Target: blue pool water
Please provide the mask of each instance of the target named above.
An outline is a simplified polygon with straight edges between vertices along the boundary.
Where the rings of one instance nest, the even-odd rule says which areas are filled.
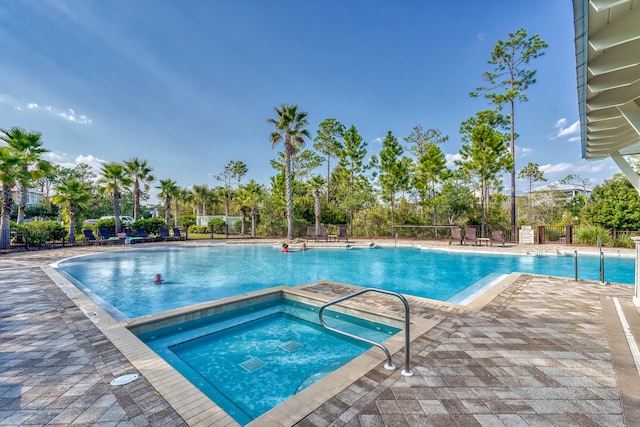
[[[446,300],[468,286],[492,274],[506,274],[517,272],[569,277],[574,275],[574,256],[522,256],[432,251],[409,248],[347,249],[312,249],[302,252],[281,253],[278,248],[267,245],[214,245],[208,246],[148,248],[95,254],[62,261],[56,267],[78,281],[118,310],[123,316],[131,318],[197,303],[281,285],[297,285],[320,280],[328,280],[368,287],[377,287],[405,294],[441,300]],[[633,258],[613,256],[605,258],[605,281],[633,284],[635,263]],[[599,256],[579,256],[579,279],[599,280]],[[166,282],[159,285],[152,282],[156,273],[161,273]]]
[[[287,299],[278,298],[273,300],[234,311],[158,330],[137,334],[142,340],[241,424],[246,424],[362,353],[371,346],[332,333],[319,326],[317,308]],[[346,315],[328,311],[325,318],[330,325],[379,342],[396,333],[398,329]]]

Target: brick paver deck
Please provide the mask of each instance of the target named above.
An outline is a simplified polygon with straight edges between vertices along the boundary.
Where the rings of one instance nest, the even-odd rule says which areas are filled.
[[[626,337],[632,334],[640,338],[640,315],[631,302],[632,287],[527,275],[520,277],[479,311],[410,297],[412,315],[438,320],[439,324],[412,342],[413,377],[403,377],[398,369],[391,373],[383,369],[383,355],[378,366],[296,423],[301,426],[586,426],[640,426],[640,378]],[[174,426],[187,424],[144,377],[124,386],[110,386],[111,379],[126,373],[137,373],[135,368],[51,279],[38,266],[49,261],[81,252],[110,249],[80,248],[0,256],[0,425]],[[389,310],[398,309],[387,297],[369,296],[354,303]],[[309,285],[305,291],[343,295],[352,289],[336,285]],[[627,318],[628,330],[622,328],[616,303]],[[405,357],[402,351],[394,355],[395,364],[402,368]]]

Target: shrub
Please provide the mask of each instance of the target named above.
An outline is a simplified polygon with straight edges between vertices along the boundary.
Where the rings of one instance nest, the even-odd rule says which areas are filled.
[[[240,233],[242,230],[242,219],[238,220],[234,223],[234,228],[235,232]],[[250,230],[251,226],[251,224],[250,220],[245,220],[246,227],[245,230]]]
[[[597,239],[599,235],[603,246],[610,246],[612,238],[611,237],[610,231],[600,226],[589,226],[579,229],[576,236],[576,243],[594,246],[598,245],[597,244]]]
[[[97,221],[96,220],[94,232],[95,230],[96,232],[98,228],[102,228],[108,230],[108,231],[111,236],[115,236],[116,235],[115,224],[115,218],[111,218],[109,219],[101,219]]]
[[[28,242],[30,246],[41,246],[48,242],[52,242],[61,241],[66,236],[67,232],[61,224],[51,221],[31,221],[33,222],[23,223],[19,227],[28,231]]]
[[[188,227],[188,231],[189,233],[198,234],[205,234],[210,232],[210,230],[208,226],[204,226],[192,225]]]
[[[187,228],[193,225],[196,225],[196,216],[194,215],[180,215],[178,219],[178,225],[182,227],[186,227]]]
[[[208,222],[208,226],[212,229],[214,233],[223,234],[226,232],[226,223],[223,219],[217,218],[213,218]]]
[[[618,234],[615,239],[613,239],[613,247],[628,248],[634,248],[635,246],[635,242],[630,238],[632,237],[628,234]]]

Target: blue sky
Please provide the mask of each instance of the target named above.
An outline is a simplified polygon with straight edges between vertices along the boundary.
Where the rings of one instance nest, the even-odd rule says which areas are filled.
[[[417,125],[437,129],[450,138],[441,148],[452,161],[460,148],[459,123],[490,107],[483,98],[473,99],[468,93],[483,84],[482,73],[493,68],[487,61],[496,42],[520,28],[539,35],[550,45],[545,54],[530,65],[538,70],[537,83],[526,91],[530,101],[516,106],[517,170],[534,161],[540,165],[550,182],[574,173],[598,185],[618,171],[612,161],[586,162],[580,154],[572,5],[570,1],[546,0],[519,1],[499,0],[453,2],[360,0],[311,2],[291,1],[49,0],[6,0],[0,3],[0,129],[15,126],[40,131],[51,159],[70,167],[80,161],[96,165],[101,161],[123,161],[135,156],[149,161],[157,178],[173,178],[184,188],[195,184],[220,185],[214,178],[231,159],[245,162],[249,169],[247,177],[267,185],[274,172],[269,163],[281,148],[272,149],[269,137],[272,128],[266,121],[282,103],[296,104],[309,114],[310,132],[315,136],[319,122],[333,116],[347,126],[355,125],[373,154],[379,153],[381,141],[389,130],[401,141]],[[518,194],[529,187],[520,181]]]

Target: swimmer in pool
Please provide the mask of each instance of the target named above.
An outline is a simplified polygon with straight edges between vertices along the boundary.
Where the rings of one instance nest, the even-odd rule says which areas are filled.
[[[285,243],[283,243],[281,251],[283,252],[287,252],[289,251],[288,249],[288,245]]]
[[[164,281],[161,276],[161,274],[157,273],[159,274],[156,274],[155,278],[154,283],[158,284],[163,282]]]

